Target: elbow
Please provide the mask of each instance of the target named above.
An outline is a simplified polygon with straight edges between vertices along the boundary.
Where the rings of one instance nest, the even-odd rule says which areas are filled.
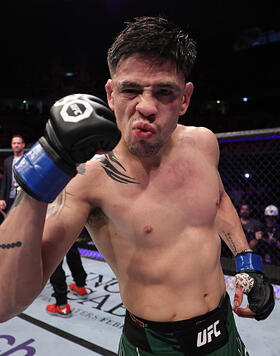
[[[23,301],[21,297],[21,300],[14,301],[13,304],[11,299],[8,301],[1,303],[0,308],[0,323],[4,323],[17,316],[21,313],[33,302],[35,298],[30,299],[26,300]]]
[[[0,323],[4,323],[20,314],[24,309],[25,308],[21,308],[18,306],[8,305],[8,303],[5,303],[5,305],[1,305],[0,308]]]
[[[1,311],[3,310],[0,310],[0,323],[3,323],[8,321],[17,315],[14,314],[10,314],[6,311],[8,310]]]
[[[26,307],[18,308],[20,307],[12,308],[5,308],[1,309],[0,307],[0,323],[4,323],[8,321],[17,316],[27,308],[27,305]]]

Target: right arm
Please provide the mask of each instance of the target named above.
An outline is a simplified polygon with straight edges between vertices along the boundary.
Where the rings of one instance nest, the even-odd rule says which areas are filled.
[[[8,217],[0,227],[0,285],[1,289],[0,306],[0,322],[6,321],[21,312],[36,298],[55,269],[78,236],[85,223],[91,208],[87,198],[86,187],[87,178],[77,174],[76,165],[90,159],[99,150],[109,151],[113,149],[120,139],[120,133],[113,121],[114,117],[111,111],[101,99],[88,95],[79,94],[67,96],[55,103],[51,109],[51,115],[46,125],[44,134],[35,145],[14,165],[14,174],[18,184],[22,188]],[[51,203],[47,220],[47,203]],[[62,189],[67,186],[66,192]]]
[[[0,227],[0,286],[1,290],[0,305],[0,321],[3,322],[18,314],[29,305],[42,289],[41,248],[42,237],[47,207],[46,203],[37,201],[31,198],[22,191],[18,196],[15,202],[16,206],[12,210]]]
[[[0,322],[5,321],[15,316],[24,310],[27,306],[31,304],[44,287],[49,278],[76,239],[85,224],[90,208],[89,204],[85,200],[82,201],[77,194],[68,195],[66,191],[77,184],[79,177],[76,177],[69,185],[65,191],[64,189],[53,203],[49,204],[35,200],[22,191],[18,195],[14,205],[7,218],[0,227],[0,234],[1,238],[0,247],[0,259],[1,263],[0,274],[0,287],[2,291],[0,301]]]

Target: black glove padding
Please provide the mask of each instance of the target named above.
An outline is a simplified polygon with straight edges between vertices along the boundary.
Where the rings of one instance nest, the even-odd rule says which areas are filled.
[[[247,296],[249,304],[249,308],[256,314],[255,317],[256,320],[263,320],[267,318],[270,314],[274,308],[275,302],[274,291],[272,285],[265,280],[263,274],[258,272],[244,270],[240,273],[236,274],[236,279],[238,283],[243,291]]]
[[[85,94],[73,94],[65,97],[58,101],[51,107],[50,114],[50,118],[47,123],[44,134],[39,140],[39,142],[51,159],[68,175],[73,176],[77,173],[76,168],[76,164],[85,162],[94,156],[98,150],[110,151],[116,146],[120,139],[120,133],[115,123],[115,118],[113,113],[109,108],[104,101],[97,97]]]

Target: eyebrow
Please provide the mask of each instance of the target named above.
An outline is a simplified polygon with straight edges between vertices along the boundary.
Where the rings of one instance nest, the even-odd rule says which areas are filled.
[[[161,82],[154,85],[155,88],[168,88],[172,89],[176,91],[180,91],[180,87],[176,84],[172,82]],[[141,88],[144,86],[136,82],[130,81],[120,81],[118,84],[119,89],[130,87],[131,88]]]
[[[120,89],[128,87],[139,88],[142,86],[138,83],[130,81],[120,81],[118,84],[118,86]]]

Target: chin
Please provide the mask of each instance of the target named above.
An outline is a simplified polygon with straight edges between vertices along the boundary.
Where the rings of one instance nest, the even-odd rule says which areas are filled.
[[[161,147],[161,145],[159,144],[129,144],[127,145],[129,152],[138,157],[150,157],[156,155],[159,151]]]

